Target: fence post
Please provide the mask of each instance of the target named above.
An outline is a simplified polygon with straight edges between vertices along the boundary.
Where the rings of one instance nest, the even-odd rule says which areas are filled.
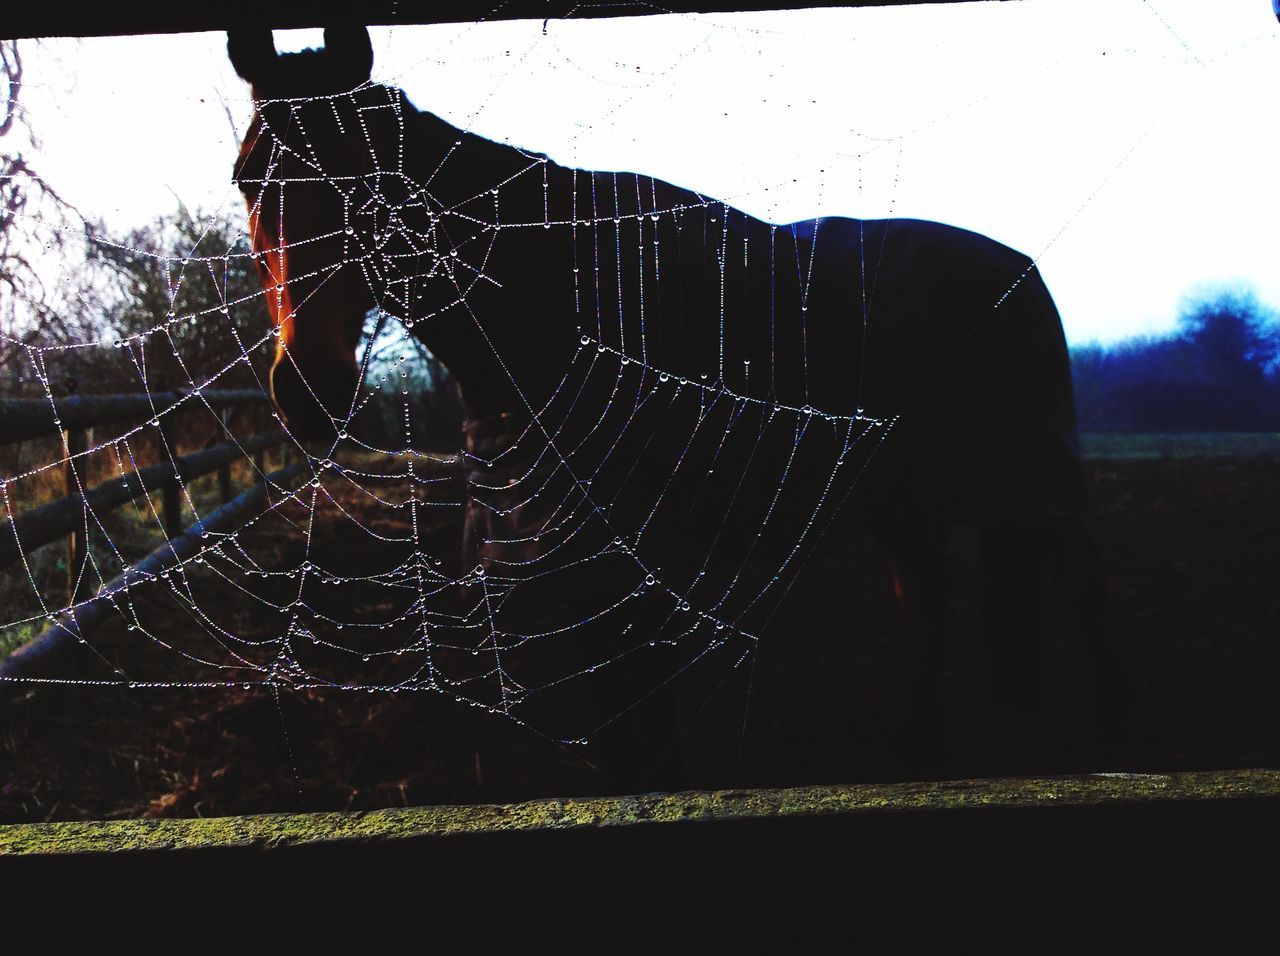
[[[217,471],[221,500],[224,505],[231,500],[231,463],[227,462],[219,467]],[[219,441],[223,441],[230,435],[229,426],[232,410],[227,405],[220,410],[220,418],[224,435],[219,437]]]
[[[257,473],[253,477],[254,482],[264,480],[266,473],[266,448],[260,448],[253,453],[253,464]],[[256,434],[264,434],[268,425],[268,414],[260,411],[257,416],[257,423]]]
[[[67,457],[64,466],[65,494],[70,495],[82,495],[85,481],[85,467],[83,458],[79,457],[87,448],[86,434],[83,428],[70,428],[63,433]],[[86,528],[73,530],[68,536],[66,565],[67,569],[67,605],[74,605],[85,588],[82,574],[87,558]]]
[[[177,433],[173,423],[173,413],[159,417],[161,450],[170,458],[175,471],[174,476],[164,483],[162,491],[164,529],[167,537],[172,538],[182,533],[181,510],[181,481],[177,474],[176,461],[178,454],[175,438]]]

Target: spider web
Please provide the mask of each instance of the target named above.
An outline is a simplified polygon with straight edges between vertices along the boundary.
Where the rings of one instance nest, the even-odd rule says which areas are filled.
[[[450,503],[467,512],[462,568],[451,572],[454,555],[434,553],[421,537],[417,494],[388,506],[410,509],[409,555],[375,580],[412,598],[393,622],[410,626],[390,644],[318,636],[315,625],[361,626],[333,618],[303,600],[282,641],[282,672],[310,687],[317,677],[294,650],[301,639],[370,663],[389,655],[404,658],[403,676],[390,683],[340,682],[347,689],[434,690],[518,719],[524,702],[605,670],[639,666],[633,658],[679,651],[657,670],[663,683],[715,655],[736,666],[749,658],[758,636],[742,624],[777,592],[822,523],[823,509],[842,497],[838,476],[862,468],[893,422],[856,409],[825,410],[786,396],[778,384],[777,329],[768,347],[767,380],[751,391],[751,358],[726,368],[726,342],[738,321],[730,304],[731,256],[741,256],[740,280],[754,282],[749,257],[769,251],[763,275],[775,314],[803,314],[816,259],[816,223],[769,227],[706,197],[633,174],[563,170],[543,156],[514,149],[503,152],[511,171],[482,191],[450,201],[432,188],[470,158],[468,137],[442,127],[412,174],[404,171],[406,127],[418,121],[398,91],[375,84],[346,95],[259,103],[261,126],[249,154],[266,149],[262,179],[240,179],[259,216],[267,203],[280,202],[278,219],[288,222],[289,183],[322,180],[344,209],[343,222],[307,241],[341,240],[343,263],[360,268],[377,299],[376,325],[389,319],[408,330],[454,319],[476,329],[519,404],[512,410],[471,423],[457,460],[466,477],[462,499]],[[478,316],[480,291],[512,281],[494,262],[495,251],[508,231],[569,235],[573,277],[573,335],[543,361],[566,368],[547,395],[531,396]],[[664,365],[653,315],[678,287],[662,277],[664,239],[679,268],[706,269],[700,292],[715,298],[709,315],[684,317],[707,341],[665,350],[678,364]],[[409,393],[403,362],[371,381],[365,355],[365,383],[318,466],[349,482],[371,477],[335,463],[343,447],[381,456],[397,452],[357,438],[362,413],[383,391]],[[348,124],[356,116],[374,150],[369,172],[338,177],[325,172],[308,123]],[[809,474],[795,503],[784,492],[797,466]],[[713,480],[722,456],[744,470]],[[352,582],[322,567],[315,570],[331,587]],[[805,370],[803,334],[795,355],[781,364]],[[779,293],[776,270],[794,272],[794,282]],[[719,246],[712,256],[687,254],[690,235],[697,249]],[[745,548],[736,527],[758,526]],[[391,142],[370,132],[377,125],[397,133]],[[780,227],[790,261],[779,262]],[[401,480],[418,481],[411,458]],[[766,434],[781,456],[761,452]],[[279,172],[294,158],[294,179]],[[459,673],[458,656],[475,664]],[[534,334],[555,335],[540,322]],[[364,626],[384,632],[389,621]]]
[[[264,510],[233,529],[205,533],[196,552],[154,573],[132,574],[137,549],[118,541],[118,526],[85,503],[83,531],[97,544],[83,570],[89,593],[121,574],[109,615],[147,652],[122,663],[75,624],[78,605],[51,599],[32,552],[20,547],[28,610],[6,611],[5,630],[27,635],[47,626],[73,634],[102,673],[19,679],[74,683],[433,693],[515,720],[566,743],[583,743],[657,690],[696,672],[723,673],[749,664],[776,608],[815,545],[848,502],[858,500],[905,408],[867,406],[860,372],[836,381],[809,341],[854,344],[842,362],[864,370],[889,357],[862,333],[878,320],[875,289],[883,271],[897,272],[885,234],[821,219],[779,225],[751,218],[724,202],[638,173],[581,171],[518,147],[500,147],[496,173],[478,189],[459,188],[457,171],[490,161],[486,142],[468,131],[486,101],[451,134],[413,140],[420,117],[397,88],[372,82],[347,93],[261,102],[255,150],[263,169],[240,179],[257,205],[287,219],[294,186],[322,189],[343,213],[330,230],[306,239],[342,255],[288,281],[312,289],[332,265],[359,270],[375,301],[359,351],[361,383],[329,444],[284,437],[302,481],[274,477],[246,450],[238,467],[269,488]],[[178,258],[130,247],[95,250],[157,259],[174,279],[168,311],[143,330],[57,345],[19,343],[28,378],[55,410],[60,363],[111,351],[144,394],[156,394],[156,365],[187,395],[141,422],[100,428],[82,452],[68,445],[0,481],[7,516],[18,515],[38,487],[76,459],[122,475],[159,459],[179,468],[182,449],[164,424],[198,419],[222,440],[242,442],[207,394],[244,381],[266,393],[261,358],[276,347],[269,325],[244,338],[235,319],[281,295],[284,286],[232,297],[228,274],[260,264],[245,235],[227,247],[215,236]],[[511,402],[466,424],[462,440],[421,431],[419,395],[442,384],[423,377],[421,348],[444,323],[462,324]],[[530,328],[549,328],[550,311],[570,334],[533,345],[546,378],[530,388],[509,340],[495,334],[487,308],[526,276],[501,252],[513,236],[566,249],[565,272],[528,292]],[[894,133],[848,130],[846,162],[891,218],[919,124],[907,122]],[[807,302],[828,244],[841,246],[859,278],[843,322],[852,338],[821,338]],[[1136,128],[1038,252],[1058,241],[1166,113],[1163,101],[1147,125]],[[181,329],[212,320],[233,344],[225,365],[200,371]],[[364,155],[358,172],[328,167],[320,126],[333,122]],[[191,311],[181,304],[185,274],[211,275],[225,297],[215,305]],[[701,17],[710,40],[764,44],[765,32]],[[160,532],[164,522],[153,497],[131,503],[133,523]],[[185,506],[197,521],[216,508],[194,482],[182,481]],[[562,69],[591,79],[596,66],[559,49],[552,29],[550,50]],[[703,298],[696,316],[672,314],[673,299],[692,282]],[[995,315],[1026,278],[1028,268],[991,293],[985,313]],[[615,105],[622,112],[635,89],[623,87]]]

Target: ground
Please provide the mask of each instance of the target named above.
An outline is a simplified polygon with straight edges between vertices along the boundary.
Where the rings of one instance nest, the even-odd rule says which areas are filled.
[[[686,692],[683,748],[690,787],[769,786],[953,777],[1031,770],[1069,772],[1119,765],[1132,770],[1206,769],[1280,764],[1280,696],[1274,692],[1280,669],[1280,593],[1274,585],[1280,526],[1280,459],[1266,442],[1230,446],[1230,456],[1155,457],[1168,449],[1111,439],[1087,443],[1094,508],[1092,528],[1103,556],[1112,607],[1111,638],[1132,667],[1135,681],[1132,719],[1099,749],[1088,736],[1091,676],[1077,644],[1052,637],[1044,657],[1045,721],[1033,766],[1010,765],[989,702],[986,656],[963,599],[947,656],[943,746],[925,760],[913,749],[906,703],[908,654],[886,567],[874,544],[829,536],[766,634],[754,667],[745,666]],[[551,795],[612,793],[627,787],[590,766],[590,752],[554,744],[506,720],[434,695],[326,691],[273,693],[265,689],[110,689],[74,686],[31,688],[5,704],[0,734],[0,822],[159,816],[185,816],[501,801]],[[118,625],[96,637],[98,648],[133,672],[145,672],[156,655]],[[299,538],[284,521],[261,527],[257,544],[288,559]],[[370,556],[349,553],[349,540],[319,529],[313,540],[337,559],[358,563]],[[962,583],[972,548],[962,527],[952,535],[952,565]]]

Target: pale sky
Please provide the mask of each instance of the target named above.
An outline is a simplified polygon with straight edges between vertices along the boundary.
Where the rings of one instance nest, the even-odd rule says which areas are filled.
[[[1023,0],[1018,2],[568,21],[504,23],[374,29],[375,79],[404,87],[412,102],[476,133],[547,153],[562,164],[647,173],[719,198],[760,217],[780,222],[823,215],[934,218],[983,232],[1038,259],[1073,343],[1171,328],[1183,295],[1216,283],[1249,282],[1266,304],[1280,308],[1280,130],[1274,96],[1280,85],[1280,30],[1267,0]],[[83,212],[123,229],[185,205],[212,209],[240,205],[229,178],[238,138],[252,113],[246,88],[230,69],[221,33],[26,43],[25,104],[43,145],[36,168]],[[276,34],[280,50],[320,44],[318,30]]]

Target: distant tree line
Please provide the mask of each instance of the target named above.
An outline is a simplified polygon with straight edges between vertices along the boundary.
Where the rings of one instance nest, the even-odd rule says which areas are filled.
[[[1260,304],[1248,289],[1230,289],[1189,301],[1182,311],[1176,331],[1163,336],[1135,338],[1111,345],[1090,345],[1071,349],[1071,361],[1081,430],[1188,431],[1280,431],[1280,316]]]

